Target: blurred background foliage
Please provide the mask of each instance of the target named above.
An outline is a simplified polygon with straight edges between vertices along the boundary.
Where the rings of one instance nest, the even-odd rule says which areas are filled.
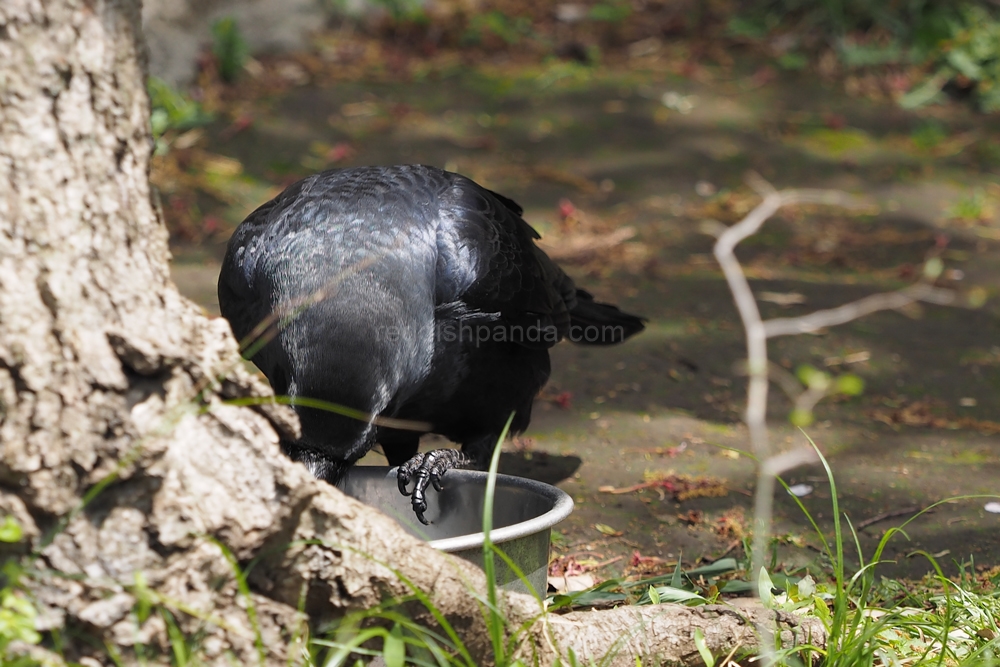
[[[662,40],[692,41],[693,59],[728,60],[734,46],[771,59],[782,70],[812,69],[825,78],[845,80],[849,93],[871,88],[895,99],[907,109],[956,98],[966,100],[985,113],[1000,110],[1000,1],[990,0],[595,0],[588,2],[528,2],[524,0],[434,0],[371,0],[363,16],[347,7],[346,0],[323,0],[331,29],[348,29],[386,40],[392,47],[428,56],[444,50],[462,50],[470,57],[506,52],[516,58],[561,58],[593,66],[605,58],[636,54]],[[198,63],[204,83],[206,69],[223,84],[233,84],[242,74],[251,53],[235,19],[227,16],[212,23],[212,44]],[[208,122],[211,118],[201,104],[194,104],[155,78],[149,83],[154,109],[154,134],[160,137],[167,128],[184,129]]]
[[[748,86],[763,86],[786,73],[814,78],[851,96],[923,110],[942,105],[964,106],[984,115],[1000,110],[1000,0],[598,0],[531,2],[523,0],[371,0],[359,11],[354,0],[317,0],[324,5],[323,22],[295,52],[279,53],[256,49],[243,31],[254,26],[243,17],[215,18],[193,68],[198,72],[190,84],[172,86],[156,76],[148,79],[157,155],[181,154],[154,167],[154,179],[163,192],[173,239],[190,241],[223,240],[248,209],[308,172],[351,161],[362,141],[405,119],[423,118],[413,104],[378,105],[370,100],[348,104],[328,121],[343,139],[316,138],[308,156],[281,170],[275,157],[264,180],[236,160],[202,151],[207,139],[217,145],[253,126],[291,89],[309,85],[417,83],[460,76],[471,91],[499,99],[527,86],[539,90],[593,86],[598,81],[635,87],[649,72],[699,83],[727,73],[750,73]],[[816,141],[827,139],[844,150],[869,141],[832,112],[810,136]],[[928,154],[946,152],[952,137],[945,125],[928,116],[912,133],[912,144]],[[444,119],[449,127],[427,128],[468,149],[490,149],[489,138],[449,136],[472,132]],[[972,193],[966,205],[953,207],[957,217],[980,219],[992,210],[985,196]],[[995,144],[956,134],[956,139],[985,161],[1000,161]],[[688,96],[668,91],[657,117],[691,112]],[[560,130],[560,119],[541,119],[528,133],[531,142]],[[484,130],[502,127],[509,116],[477,114],[474,124]],[[206,196],[170,197],[184,189]],[[219,213],[218,202],[230,207]]]

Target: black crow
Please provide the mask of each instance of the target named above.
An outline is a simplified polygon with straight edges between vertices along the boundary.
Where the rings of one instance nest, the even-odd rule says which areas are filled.
[[[301,180],[250,214],[230,239],[219,281],[219,307],[239,340],[263,333],[261,341],[244,349],[269,380],[277,395],[289,395],[301,420],[301,439],[281,444],[290,457],[305,464],[316,477],[337,484],[349,467],[378,443],[397,472],[401,492],[415,479],[411,504],[422,522],[428,484],[441,489],[440,477],[451,467],[486,467],[505,423],[513,411],[512,433],[528,427],[533,399],[550,376],[549,348],[564,338],[584,344],[615,344],[644,329],[643,319],[594,301],[533,243],[540,235],[522,219],[518,204],[459,175],[423,165],[331,169]],[[403,430],[392,420],[410,420],[461,445],[461,451],[447,449],[418,454],[419,430]],[[353,415],[319,409],[316,400],[352,409]]]

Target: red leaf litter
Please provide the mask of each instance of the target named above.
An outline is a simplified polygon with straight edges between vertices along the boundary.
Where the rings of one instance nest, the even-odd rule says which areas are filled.
[[[577,211],[575,206],[568,198],[564,198],[559,201],[558,208],[561,219],[565,219],[573,215]]]
[[[572,576],[582,574],[586,572],[586,568],[578,562],[573,554],[556,558],[549,566],[549,576],[559,577]]]
[[[573,394],[569,391],[555,392],[549,388],[543,388],[537,396],[537,400],[556,405],[563,410],[567,410],[571,408]]]
[[[599,486],[599,492],[617,495],[647,489],[652,489],[658,492],[663,500],[668,494],[675,502],[682,502],[693,498],[708,497],[725,497],[728,493],[728,488],[723,480],[709,476],[694,476],[670,472],[665,474],[657,473],[649,476],[646,481],[628,487],[618,488],[611,486]]]

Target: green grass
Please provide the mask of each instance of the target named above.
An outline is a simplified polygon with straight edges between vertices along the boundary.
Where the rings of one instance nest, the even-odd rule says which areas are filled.
[[[934,573],[919,583],[890,580],[877,576],[877,567],[890,540],[905,538],[905,527],[917,517],[887,532],[871,555],[865,558],[851,523],[840,516],[834,475],[826,460],[822,459],[831,488],[835,532],[830,540],[796,497],[832,567],[827,572],[786,574],[778,571],[762,572],[759,596],[769,608],[819,618],[829,633],[828,647],[802,646],[777,652],[777,665],[821,664],[825,666],[894,665],[994,665],[1000,648],[1000,597],[991,581],[979,581],[972,563],[964,564],[958,577],[949,580],[931,555],[914,553],[925,558]],[[288,662],[308,667],[362,664],[362,660],[379,654],[389,667],[407,664],[472,667],[477,664],[456,630],[433,604],[429,596],[412,585],[403,572],[393,570],[410,589],[410,594],[343,618],[332,626],[301,632],[305,651]],[[745,565],[731,558],[684,573],[679,564],[671,574],[634,581],[612,579],[584,592],[550,597],[547,613],[602,603],[650,605],[667,603],[700,604],[724,602],[724,595],[748,589]],[[163,621],[170,647],[166,654],[151,646],[134,646],[138,662],[160,660],[176,666],[203,664],[202,635],[185,635],[178,620],[182,616],[196,617],[205,625],[223,623],[151,591],[140,575],[127,589],[137,600],[131,616],[137,628],[155,614]],[[30,667],[44,663],[25,655],[6,654],[12,641],[54,648],[53,637],[34,631],[35,610],[24,579],[54,574],[34,571],[15,558],[4,564],[4,587],[0,592],[0,648],[5,654],[0,664]],[[509,627],[493,572],[495,558],[501,558],[516,571],[516,567],[488,538],[483,546],[488,585],[485,596],[479,599],[497,666],[520,665],[512,656],[533,618],[517,629]],[[255,643],[262,663],[266,654],[246,576],[253,563],[241,565],[223,545],[216,543],[229,565],[255,634]],[[483,526],[487,537],[492,526],[492,499],[500,450],[498,446],[491,464]],[[403,611],[412,602],[422,607],[437,621],[438,631],[422,626]],[[14,543],[22,537],[8,517],[0,537]],[[846,572],[846,552],[853,549],[862,565],[853,575]],[[108,646],[107,655],[116,665],[132,662]],[[697,645],[707,666],[720,656],[710,657],[703,641]],[[599,664],[581,662],[567,649],[567,665]],[[744,578],[731,578],[742,570]]]
[[[962,565],[959,577],[949,579],[932,556],[918,551],[912,555],[925,558],[933,574],[917,584],[879,578],[877,570],[889,541],[906,538],[905,528],[920,514],[887,531],[872,554],[865,556],[851,522],[841,516],[834,473],[817,449],[830,486],[834,533],[829,539],[799,499],[791,495],[810,523],[830,567],[822,571],[785,573],[772,566],[760,573],[757,593],[767,608],[819,618],[828,633],[828,644],[778,649],[774,655],[778,665],[870,666],[994,665],[1000,648],[1000,598],[994,580],[980,581],[971,562]],[[640,605],[725,603],[725,596],[750,592],[749,545],[745,543],[746,561],[730,558],[684,572],[679,561],[671,574],[637,580],[611,579],[583,592],[550,597],[543,606],[541,591],[535,591],[540,613],[515,627],[505,613],[495,574],[498,557],[527,584],[518,568],[490,539],[495,485],[501,447],[497,446],[491,461],[483,513],[485,594],[470,591],[480,605],[496,666],[513,667],[523,664],[513,657],[533,624],[546,614],[610,603]],[[348,616],[329,626],[293,628],[289,664],[310,667],[363,664],[363,660],[379,654],[389,667],[407,664],[446,667],[474,667],[477,663],[462,637],[428,595],[389,563],[378,563],[392,570],[410,593]],[[164,596],[150,588],[140,572],[131,583],[120,582],[136,601],[130,615],[137,631],[153,617],[158,618],[167,638],[167,647],[133,645],[130,655],[121,655],[121,647],[105,646],[106,658],[117,665],[154,662],[182,666],[208,663],[203,644],[211,626],[226,627],[226,621]],[[5,559],[0,594],[0,664],[26,667],[45,664],[44,658],[26,652],[31,647],[44,647],[58,655],[61,635],[36,631],[37,610],[31,598],[31,579],[67,575],[38,567],[37,552]],[[247,575],[257,562],[242,563],[219,541],[209,538],[227,564],[252,632],[258,660],[263,664],[268,657]],[[17,522],[8,516],[0,524],[0,541],[16,545],[24,538]],[[624,643],[624,639],[599,661],[582,662],[566,647],[566,665],[600,665],[611,660]],[[415,604],[433,617],[436,629],[423,626],[408,612]],[[82,509],[118,477],[114,473],[82,499]],[[705,665],[715,665],[703,638],[694,640]],[[847,571],[848,551],[862,564],[853,575]],[[64,521],[40,543],[44,547],[68,522]],[[177,418],[175,414],[167,419],[167,429]],[[350,545],[326,545],[349,550]]]
[[[778,664],[790,666],[820,662],[824,665],[990,665],[1000,645],[1000,599],[990,585],[985,588],[975,579],[974,568],[968,566],[956,580],[945,577],[937,561],[929,555],[916,551],[914,555],[926,558],[934,574],[919,583],[893,581],[877,576],[877,567],[890,540],[905,537],[905,527],[920,515],[887,532],[869,558],[865,558],[852,525],[841,517],[833,471],[820,454],[832,491],[832,508],[835,519],[833,540],[828,539],[805,507],[793,496],[813,527],[832,566],[826,582],[817,583],[810,574],[791,576],[780,573],[762,573],[761,600],[770,608],[816,617],[822,621],[829,634],[827,648],[805,645],[777,653]],[[702,604],[721,601],[719,593],[743,592],[751,585],[746,581],[727,577],[740,567],[734,559],[725,559],[709,566],[682,573],[679,562],[672,574],[638,581],[609,580],[587,591],[549,599],[549,612],[565,607],[583,607],[603,603],[659,604],[666,603]],[[846,552],[853,547],[862,566],[850,576],[846,569]],[[497,643],[503,621],[495,605],[489,606]],[[703,588],[712,591],[708,597],[696,592],[695,580],[704,582]],[[497,665],[512,664],[499,651]],[[711,664],[702,643],[699,647],[706,665]]]
[[[928,554],[914,554],[926,558],[934,573],[921,582],[901,582],[877,576],[877,567],[890,540],[905,537],[905,527],[920,515],[887,532],[872,555],[865,558],[851,523],[840,516],[835,479],[827,461],[822,459],[832,490],[832,507],[835,517],[833,538],[829,540],[806,509],[796,498],[814,530],[832,566],[819,583],[809,572],[796,577],[779,572],[762,572],[760,598],[770,608],[818,618],[830,634],[826,648],[807,645],[776,652],[777,665],[821,664],[825,666],[904,665],[959,665],[965,667],[998,664],[994,657],[1000,650],[1000,595],[977,579],[971,563],[954,579],[946,578],[936,560]],[[415,664],[469,667],[472,663],[458,636],[448,628],[444,636],[420,627],[385,606],[354,615],[330,630],[338,640],[313,639],[311,646],[335,648],[332,658],[314,652],[311,665],[345,665],[350,657],[382,655],[387,665]],[[672,574],[635,581],[612,579],[583,592],[550,597],[548,612],[610,603],[647,605],[669,603],[698,604],[725,602],[720,595],[749,589],[749,581],[730,578],[742,566],[735,559],[728,559],[683,573],[679,562]],[[497,665],[511,667],[521,664],[510,657],[523,628],[515,629],[504,642],[506,620],[499,604],[498,590],[491,575],[494,556],[507,558],[487,540],[484,549],[488,586],[486,599],[481,600]],[[846,552],[853,548],[862,566],[853,575],[846,572]],[[711,656],[704,642],[695,641],[705,665],[714,665],[719,656]],[[489,501],[484,511],[484,533],[490,534],[492,505]],[[568,650],[567,665],[600,664],[592,662],[582,663]],[[365,628],[374,619],[392,623],[391,627]],[[495,454],[489,477],[494,484],[498,459]],[[381,648],[362,648],[362,643],[381,640]],[[419,600],[433,611],[426,597]]]

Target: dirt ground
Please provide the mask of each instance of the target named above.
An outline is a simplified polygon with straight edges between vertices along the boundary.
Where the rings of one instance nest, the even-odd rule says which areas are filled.
[[[919,577],[930,569],[922,550],[953,572],[959,563],[1000,566],[1000,516],[984,510],[989,494],[1000,494],[1000,198],[1000,122],[957,104],[906,112],[892,103],[845,96],[841,88],[792,71],[763,77],[760,63],[738,63],[688,79],[640,61],[619,67],[584,68],[558,61],[528,70],[511,67],[460,68],[417,81],[293,85],[252,105],[253,124],[234,133],[222,122],[205,132],[201,164],[223,196],[198,195],[203,218],[229,229],[281,183],[327,166],[421,161],[459,171],[517,200],[579,285],[649,319],[648,331],[616,348],[555,347],[552,377],[525,438],[508,445],[501,470],[553,482],[574,496],[577,509],[558,529],[557,553],[575,558],[603,577],[683,559],[684,565],[737,553],[750,523],[754,468],[739,418],[746,387],[737,367],[745,348],[739,319],[700,225],[706,218],[732,224],[757,201],[742,179],[753,168],[778,187],[837,187],[872,199],[879,207],[857,215],[830,209],[802,209],[777,216],[739,251],[766,317],[797,315],[906,285],[917,277],[929,252],[936,247],[947,267],[941,284],[988,300],[981,308],[931,306],[876,314],[819,334],[777,339],[770,343],[770,358],[790,370],[807,363],[835,374],[854,372],[867,384],[858,398],[824,400],[806,431],[830,462],[842,511],[855,523],[957,497],[910,523],[885,552],[884,573]],[[214,288],[225,235],[216,234],[201,242],[177,240],[173,273],[180,289],[213,313],[218,312]],[[786,491],[776,493],[778,562],[787,567],[824,563],[818,537]],[[813,487],[802,501],[829,537],[832,487],[819,466],[788,473],[786,482]],[[700,487],[723,494],[680,501],[654,487],[611,494],[667,473],[692,475]],[[791,403],[772,385],[769,413],[773,441],[780,449],[802,443],[804,436],[786,421]],[[588,256],[571,256],[577,242],[600,238],[626,225],[636,230],[633,238]],[[885,530],[906,520],[909,514],[885,518],[859,530],[859,545],[867,559]],[[167,197],[167,216],[190,214]]]

